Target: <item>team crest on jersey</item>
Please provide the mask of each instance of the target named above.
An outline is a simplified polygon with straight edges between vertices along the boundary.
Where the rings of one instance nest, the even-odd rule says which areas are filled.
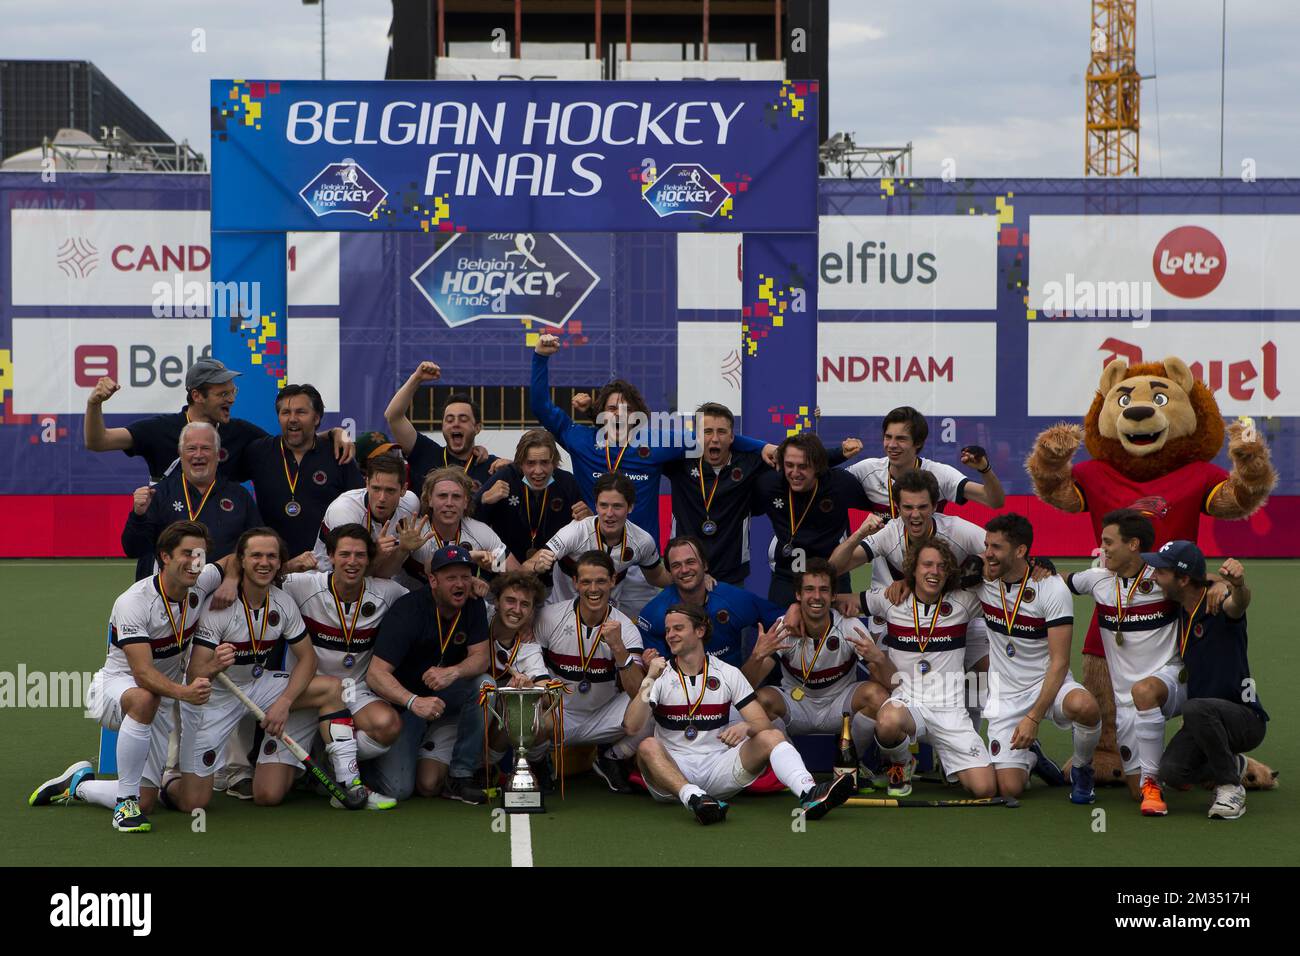
[[[371,602],[368,601],[362,604],[361,611],[362,615],[367,617],[372,615],[375,613],[376,609],[375,605]]]
[[[725,609],[722,609],[717,612],[716,619],[719,624],[726,624],[729,620],[729,611]]]
[[[206,750],[203,754],[201,759],[205,767],[210,767],[214,765],[216,757],[215,750]]]
[[[467,635],[463,632],[459,632],[454,635],[453,642],[457,645],[464,645],[467,640]]]
[[[1120,746],[1120,754],[1124,762],[1131,760],[1132,752],[1130,748],[1126,746]]]
[[[990,740],[990,752],[992,756],[997,756],[1001,750],[1000,742],[996,739]]]
[[[648,458],[651,452],[648,446],[643,446],[638,449],[638,456],[642,458]]]
[[[1026,587],[1023,592],[1023,602],[1027,603],[1031,603],[1034,601],[1036,594],[1035,590],[1031,587]]]
[[[472,491],[476,494],[480,490],[482,486],[480,482],[475,479],[471,479]]]
[[[318,470],[313,473],[312,478],[313,482],[321,486],[325,485],[328,479],[326,473],[322,470]]]
[[[1139,583],[1138,588],[1139,592],[1143,594],[1150,594],[1154,586],[1152,580],[1144,580]]]
[[[279,611],[273,610],[268,613],[268,625],[272,627],[278,626],[280,622],[280,616]]]
[[[1161,496],[1148,496],[1137,499],[1130,504],[1129,508],[1139,511],[1145,516],[1152,519],[1163,519],[1167,517],[1169,512],[1169,502]]]
[[[564,502],[559,498],[551,499],[550,505],[550,509],[555,512],[559,512],[564,506]]]
[[[886,623],[884,618],[879,616],[873,616],[872,620],[874,624],[878,626],[882,626]]]
[[[184,511],[184,505],[180,500],[173,502],[173,509],[179,513]]]
[[[219,503],[220,507],[223,511],[230,512],[234,511],[234,504],[232,500],[228,498],[222,498]]]
[[[229,454],[227,449],[223,447],[218,452],[218,458],[219,462],[225,462],[228,460]]]
[[[947,601],[942,601],[939,607],[940,616],[947,616],[953,613],[952,605]]]
[[[276,744],[274,740],[267,740],[264,745],[264,754],[268,756],[273,755],[277,748]]]
[[[838,650],[840,646],[840,639],[837,637],[832,637],[827,640],[826,646],[827,650],[834,652]]]
[[[1200,623],[1197,623],[1194,628],[1194,634],[1198,639],[1202,637],[1204,633],[1204,625]]]
[[[198,594],[190,593],[188,597],[188,602],[191,609],[197,608],[199,604],[199,599]]]
[[[830,498],[825,498],[820,502],[819,507],[823,513],[828,513],[833,510],[834,504]]]
[[[633,550],[629,547],[623,547],[620,553],[622,561],[627,562],[631,561],[633,557]]]
[[[720,680],[715,676],[710,676],[706,682],[707,689],[714,692],[720,688]]]
[[[743,473],[741,468],[737,467],[733,469],[731,475],[733,481],[738,482],[743,479]]]

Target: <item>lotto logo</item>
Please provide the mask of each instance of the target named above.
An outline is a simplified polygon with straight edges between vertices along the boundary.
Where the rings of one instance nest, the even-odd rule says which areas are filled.
[[[1153,256],[1153,268],[1157,281],[1170,294],[1183,298],[1198,298],[1208,294],[1218,287],[1226,274],[1227,258],[1223,244],[1211,231],[1198,226],[1183,226],[1170,231],[1157,243]]]

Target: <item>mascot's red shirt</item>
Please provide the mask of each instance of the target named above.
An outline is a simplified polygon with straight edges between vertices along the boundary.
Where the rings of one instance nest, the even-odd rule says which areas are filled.
[[[1147,481],[1136,481],[1125,476],[1108,463],[1091,459],[1072,465],[1072,478],[1094,527],[1094,540],[1100,541],[1103,517],[1112,510],[1133,508],[1147,515],[1155,527],[1155,548],[1170,540],[1197,540],[1200,518],[1215,490],[1229,478],[1229,473],[1213,463],[1200,461],[1187,464],[1166,475]],[[1100,656],[1104,653],[1094,614],[1084,645],[1084,652]]]

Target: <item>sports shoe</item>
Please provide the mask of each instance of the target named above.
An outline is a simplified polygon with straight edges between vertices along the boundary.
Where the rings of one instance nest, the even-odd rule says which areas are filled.
[[[1245,791],[1243,786],[1238,785],[1220,785],[1216,787],[1215,799],[1208,811],[1208,818],[1213,819],[1223,819],[1227,820],[1240,818],[1245,812]]]
[[[1095,771],[1093,766],[1090,764],[1072,767],[1070,801],[1082,805],[1095,803]]]
[[[112,827],[120,832],[147,832],[151,831],[151,825],[141,810],[136,798],[130,797],[117,803],[114,811],[112,821]]]
[[[476,785],[470,778],[454,777],[449,776],[446,780],[440,794],[444,798],[458,801],[472,805],[481,805],[487,803],[487,796],[484,790]]]
[[[851,775],[844,775],[834,779],[818,784],[799,798],[806,819],[819,820],[833,809],[841,805],[856,792]]]
[[[1037,774],[1048,786],[1066,786],[1067,782],[1061,767],[1044,753],[1039,741],[1035,740],[1028,749],[1037,757],[1031,772]]]
[[[251,777],[229,783],[224,791],[227,796],[241,800],[248,801],[253,799],[253,785]]]
[[[377,811],[394,809],[398,802],[393,798],[373,791],[358,782],[347,788],[349,793],[353,792],[355,786],[359,786],[365,792],[366,798],[364,809]],[[330,806],[337,809],[349,809],[335,797],[330,797]]]
[[[1142,780],[1141,787],[1142,800],[1140,807],[1141,813],[1146,816],[1163,816],[1168,814],[1168,808],[1163,799],[1163,795],[1160,786],[1154,778],[1147,777]]]
[[[37,787],[28,798],[29,806],[63,805],[74,799],[77,786],[82,780],[95,778],[91,763],[87,761],[80,761],[71,765],[59,776],[46,781]]]
[[[911,780],[915,764],[915,759],[910,759],[904,764],[892,764],[888,766],[886,772],[887,784],[886,791],[888,796],[894,798],[903,798],[909,796],[912,792]]]
[[[717,822],[724,822],[729,805],[707,794],[695,794],[688,799],[689,808],[702,825],[707,825]]]
[[[622,762],[611,756],[606,751],[598,753],[593,766],[594,771],[608,786],[612,792],[623,794],[633,793],[634,791],[628,779],[627,772]]]

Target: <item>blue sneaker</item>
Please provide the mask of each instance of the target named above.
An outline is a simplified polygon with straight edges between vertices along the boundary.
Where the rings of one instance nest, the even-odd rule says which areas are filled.
[[[1066,786],[1068,782],[1065,777],[1061,767],[1048,757],[1042,749],[1039,741],[1035,740],[1028,749],[1036,755],[1036,761],[1031,771],[1038,775],[1047,785],[1055,787],[1060,786]]]
[[[118,802],[114,810],[112,821],[113,828],[120,832],[150,832],[151,824],[141,810],[137,799],[132,796]]]
[[[1095,779],[1095,772],[1092,765],[1072,767],[1072,774],[1070,799],[1073,803],[1082,805],[1091,804],[1095,801],[1094,783]]]
[[[46,781],[36,788],[29,797],[29,806],[65,805],[75,798],[77,786],[85,779],[96,779],[90,761],[80,761],[70,766],[59,776]]]

